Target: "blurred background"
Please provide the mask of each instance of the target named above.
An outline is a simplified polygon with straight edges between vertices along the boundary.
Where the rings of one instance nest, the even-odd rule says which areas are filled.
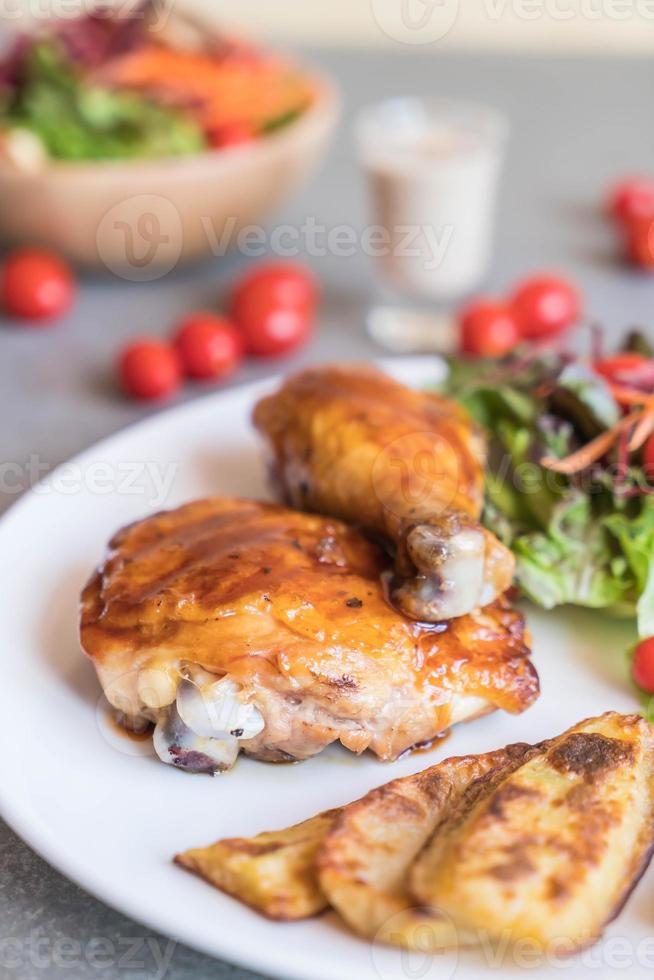
[[[313,330],[288,347],[285,365],[341,356],[368,357],[398,346],[385,340],[399,329],[383,319],[371,336],[366,330],[378,306],[385,311],[389,280],[403,280],[405,309],[455,317],[462,302],[478,295],[505,296],[524,278],[544,270],[564,277],[581,295],[583,316],[614,331],[648,323],[652,298],[650,225],[639,226],[635,245],[607,216],[606,203],[617,181],[654,170],[651,94],[654,89],[654,0],[312,0],[151,0],[155,45],[168,43],[167,27],[182,12],[198,18],[196,49],[216,37],[260,43],[264,59],[279,49],[301,69],[290,89],[275,90],[282,110],[264,106],[280,74],[263,82],[229,54],[211,100],[221,125],[202,132],[171,126],[167,117],[143,115],[151,129],[146,140],[127,149],[148,154],[145,162],[127,160],[123,144],[106,136],[126,105],[115,101],[116,79],[132,65],[129,57],[104,63],[87,36],[70,27],[76,12],[115,11],[138,26],[142,0],[2,0],[0,22],[7,44],[26,28],[41,31],[51,22],[66,33],[80,74],[72,98],[70,80],[49,63],[19,107],[17,144],[0,135],[0,234],[4,247],[45,245],[72,262],[78,280],[75,303],[47,332],[16,329],[30,317],[6,317],[6,400],[34,413],[31,385],[52,394],[48,410],[62,420],[57,453],[39,428],[31,437],[38,452],[60,459],[157,405],[122,397],[114,364],[127,344],[141,334],[165,340],[184,317],[198,311],[227,312],[236,281],[258,263],[279,259],[308,265],[323,296]],[[371,228],[407,225],[435,231],[434,251],[443,250],[441,268],[375,262],[364,243]],[[139,96],[174,101],[178,76],[190,89],[180,97],[192,113],[205,94],[192,60],[143,69]],[[219,379],[232,384],[278,370],[280,364],[254,356]],[[407,351],[439,346],[443,329],[456,342],[452,324],[437,323],[426,345],[401,323]],[[362,123],[362,112],[402,95],[419,101],[395,106],[393,115]],[[307,78],[315,97],[309,111],[285,113]],[[462,135],[474,145],[465,165],[455,150]],[[241,226],[253,229],[251,242],[236,240]],[[184,385],[174,395],[191,398],[199,389]],[[23,441],[10,451],[25,456]],[[202,147],[226,152],[196,153]]]
[[[568,51],[578,53],[604,52],[609,53],[648,52],[654,48],[654,4],[649,0],[464,0],[410,0],[407,8],[414,24],[429,15],[448,27],[439,40],[438,48],[540,50]],[[360,46],[386,46],[397,42],[384,27],[395,19],[403,0],[313,0],[309,3],[300,3],[295,0],[173,0],[175,5],[196,11],[217,24],[228,25],[246,33],[283,43]],[[30,0],[6,0],[2,7],[12,20],[22,11],[29,17]],[[39,11],[63,6],[61,0],[41,0]],[[74,9],[73,0],[63,1],[67,12]]]
[[[650,106],[654,82],[654,0],[312,0],[151,0],[155,45],[168,44],[166,28],[182,12],[198,18],[196,49],[214,36],[260,44],[264,60],[278,49],[300,68],[289,91],[275,66],[263,82],[229,54],[210,99],[220,126],[171,126],[169,117],[141,112],[148,139],[112,143],[114,117],[122,140],[121,114],[131,110],[114,97],[134,65],[121,55],[105,64],[89,39],[68,28],[76,13],[113,10],[138,25],[142,0],[1,0],[1,26],[7,44],[26,28],[42,31],[50,19],[72,42],[74,87],[57,66],[45,65],[0,140],[0,236],[4,247],[44,245],[72,262],[79,277],[75,306],[56,322],[66,329],[39,334],[42,358],[24,366],[42,373],[41,389],[58,388],[50,410],[69,420],[80,396],[89,400],[78,431],[64,425],[60,452],[64,456],[122,423],[138,417],[149,405],[119,398],[113,365],[125,345],[138,334],[168,338],[176,322],[197,310],[226,311],[235,281],[257,262],[281,259],[305,263],[319,282],[322,300],[310,341],[289,348],[290,363],[335,356],[366,357],[399,346],[387,343],[388,322],[369,335],[370,313],[399,297],[385,295],[390,281],[406,286],[402,299],[407,310],[455,316],[462,301],[482,293],[505,296],[521,279],[544,270],[565,276],[581,294],[584,317],[614,330],[648,322],[652,298],[650,225],[639,223],[634,243],[607,216],[606,201],[618,181],[654,170],[654,135]],[[137,95],[193,113],[206,94],[192,56],[189,61],[136,66]],[[364,240],[372,227],[422,227],[435,233],[434,250],[444,252],[440,268],[374,262]],[[21,317],[8,317],[4,342],[19,358],[37,339],[20,335]],[[219,380],[230,383],[260,376],[278,366],[255,357]],[[362,112],[387,100],[409,95],[419,101],[394,105],[393,114],[362,123]],[[13,405],[29,400],[15,365],[6,378]],[[298,115],[293,101],[306,81],[312,95]],[[440,346],[414,339],[403,322],[408,351]],[[253,243],[236,240],[240,227],[253,228]],[[474,146],[463,165],[456,141]],[[191,397],[195,389],[183,388],[176,396]],[[272,88],[278,101],[265,110]],[[173,91],[180,77],[188,91]]]
[[[654,3],[615,0],[508,0],[417,0],[405,6],[415,25],[428,16],[448,28],[439,39],[439,47],[471,49],[488,48],[534,50],[556,49],[577,52],[651,51],[654,46]],[[403,4],[397,0],[361,0],[353,3],[346,0],[314,0],[307,4],[299,4],[293,0],[226,0],[218,4],[210,0],[187,0],[190,6],[217,19],[224,19],[246,31],[254,31],[276,40],[312,44],[382,46],[396,43],[389,29]]]

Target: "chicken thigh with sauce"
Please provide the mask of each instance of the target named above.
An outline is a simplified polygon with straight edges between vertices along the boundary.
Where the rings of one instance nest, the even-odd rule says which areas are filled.
[[[391,760],[416,744],[430,740],[451,725],[500,708],[517,714],[538,697],[538,678],[529,658],[522,616],[501,598],[480,612],[438,625],[414,622],[388,603],[381,580],[388,558],[376,544],[340,521],[246,499],[212,498],[149,517],[120,531],[111,542],[108,556],[86,585],[82,596],[81,643],[94,664],[108,700],[133,729],[154,722],[154,747],[163,761],[191,771],[216,771],[231,767],[240,751],[259,759],[275,761],[306,759],[336,740],[356,753],[369,749],[382,759]]]

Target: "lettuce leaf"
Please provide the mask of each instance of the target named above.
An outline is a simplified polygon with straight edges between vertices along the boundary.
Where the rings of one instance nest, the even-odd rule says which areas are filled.
[[[537,604],[548,610],[567,603],[594,608],[612,608],[624,603],[632,590],[632,581],[628,573],[625,562],[613,553],[610,537],[601,521],[594,516],[589,499],[580,492],[563,497],[554,507],[547,530],[516,535],[510,543],[516,557],[516,580],[522,591]]]
[[[0,124],[25,127],[38,136],[52,159],[68,160],[147,159],[180,155],[196,152],[204,148],[205,138],[199,126],[189,114],[158,105],[136,93],[120,92],[87,84],[65,58],[59,46],[54,41],[40,41],[32,46],[25,59],[23,80],[12,102],[0,116]]]
[[[615,537],[626,560],[633,579],[634,591],[639,597],[635,603],[639,636],[646,637],[654,635],[654,497],[648,496],[643,498],[640,513],[634,516],[618,513],[606,517],[603,522],[609,533]]]
[[[486,431],[490,447],[483,521],[516,555],[516,583],[531,600],[548,610],[569,603],[636,618],[640,638],[654,635],[654,496],[623,492],[643,485],[643,469],[635,463],[618,484],[612,467],[600,467],[578,479],[556,475],[538,463],[545,454],[562,458],[619,419],[619,410],[604,380],[578,362],[527,362],[524,368],[519,360],[509,363],[454,362],[445,391],[459,400]]]

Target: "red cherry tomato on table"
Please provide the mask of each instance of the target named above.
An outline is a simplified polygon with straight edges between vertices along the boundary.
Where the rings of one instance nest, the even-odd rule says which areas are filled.
[[[632,673],[637,684],[647,693],[654,694],[654,637],[649,637],[638,644],[635,650],[634,658],[632,666]]]
[[[512,297],[510,307],[517,321],[521,337],[532,340],[543,339],[557,335],[572,325],[579,315],[580,309],[580,301],[576,289],[567,280],[551,275],[532,277],[522,283]]]
[[[626,222],[640,216],[654,216],[654,178],[642,176],[624,179],[613,188],[608,199],[608,210],[612,217],[621,222]]]
[[[11,254],[6,260],[2,274],[0,289],[3,306],[8,314],[21,318],[45,321],[60,316],[71,307],[75,293],[75,281],[69,266],[55,254],[39,249],[21,249]]]
[[[654,270],[654,216],[637,216],[628,220],[624,225],[625,247],[627,258],[634,264],[644,269]]]
[[[280,262],[261,265],[250,272],[238,283],[231,297],[231,310],[234,321],[242,335],[247,353],[263,356],[271,356],[289,352],[304,343],[309,337],[315,314],[318,290],[315,279],[307,269],[298,264]]]
[[[516,322],[509,309],[502,304],[493,300],[477,300],[462,310],[459,317],[460,335],[460,348],[462,353],[474,356],[495,357],[504,355],[514,348],[520,339]]]
[[[200,379],[218,379],[227,377],[235,372],[242,359],[242,339],[232,323],[226,318],[210,312],[201,312],[189,316],[179,324],[174,337],[173,344],[185,372],[190,377]]]
[[[259,303],[274,304],[285,307],[304,308],[310,313],[314,312],[318,294],[316,281],[312,273],[304,266],[298,263],[284,262],[280,261],[260,264],[245,274],[237,283],[232,294],[231,305],[236,319],[241,319],[248,314],[250,306],[255,306]]]
[[[181,377],[181,368],[177,354],[169,345],[156,339],[145,338],[129,344],[121,353],[118,364],[118,372],[124,390],[133,397],[140,399],[162,399],[170,396],[179,388]]]
[[[257,356],[275,356],[288,353],[306,343],[310,336],[312,328],[312,321],[304,310],[277,306],[273,304],[261,304],[255,315],[246,322],[239,324],[247,352]]]

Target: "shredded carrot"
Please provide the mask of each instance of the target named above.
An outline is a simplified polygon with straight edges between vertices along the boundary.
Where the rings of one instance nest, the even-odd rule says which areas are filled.
[[[566,475],[572,475],[586,468],[599,459],[608,451],[618,438],[622,431],[628,429],[647,414],[642,410],[637,410],[624,417],[613,426],[567,457],[560,459],[556,457],[543,457],[540,462],[542,466],[552,471]]]
[[[618,403],[625,406],[632,405],[646,404],[650,402],[654,403],[654,395],[624,386],[609,384],[610,392]]]
[[[646,409],[636,427],[628,444],[628,450],[634,452],[641,448],[649,437],[654,431],[654,401]]]
[[[312,83],[299,71],[270,55],[244,61],[218,59],[208,54],[173,49],[151,43],[111,62],[101,69],[96,78],[103,83],[150,93],[166,103],[185,107],[194,112],[205,129],[210,130],[236,123],[247,122],[256,130],[287,113],[300,110],[309,105],[314,95]]]

